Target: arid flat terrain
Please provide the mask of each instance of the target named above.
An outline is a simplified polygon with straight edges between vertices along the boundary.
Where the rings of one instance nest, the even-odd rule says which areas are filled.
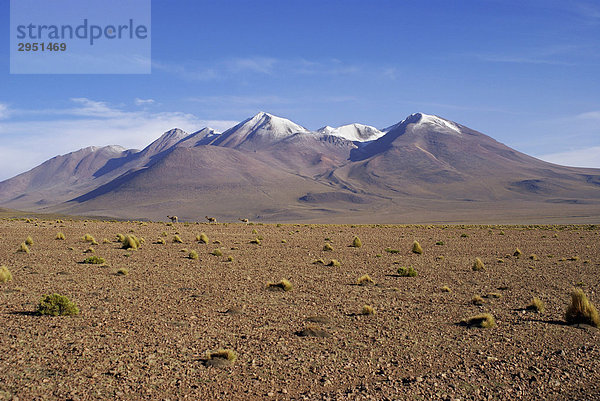
[[[0,285],[0,399],[39,400],[137,400],[259,400],[426,400],[513,399],[586,400],[600,399],[600,331],[588,325],[570,326],[564,320],[572,289],[581,286],[592,302],[599,306],[600,232],[599,226],[447,226],[200,224],[4,219],[0,221],[0,263],[9,269],[14,279]],[[81,314],[74,316],[39,316],[33,313],[41,296],[53,293],[65,295],[78,304]],[[462,320],[484,312],[494,315],[496,327],[479,328],[460,325]],[[237,353],[235,362],[208,363],[206,353],[223,348]],[[145,239],[139,250],[125,250],[117,240],[118,233]],[[267,288],[267,283],[288,279],[294,290],[278,291]],[[535,295],[545,303],[545,313],[524,310]],[[400,277],[398,267],[414,267],[417,277]],[[29,253],[16,252],[29,235],[33,240]],[[106,259],[103,265],[81,263],[92,255]],[[357,279],[368,273],[375,285],[357,285]],[[486,265],[482,272],[471,269],[477,257]],[[318,259],[339,261],[339,267],[315,263]],[[411,252],[415,239],[423,247],[422,255]],[[361,315],[364,304],[374,307],[374,315]],[[99,243],[93,246],[81,238],[88,233]],[[203,232],[210,238],[207,245],[195,240]],[[474,296],[483,297],[481,306],[471,303]],[[350,247],[357,235],[363,246]],[[187,256],[193,249],[200,257],[195,260]],[[128,275],[117,275],[118,269],[127,269]],[[64,234],[65,240],[55,239],[59,232]],[[172,242],[177,234],[184,243]],[[334,250],[322,250],[327,242]],[[220,248],[222,256],[210,254]],[[518,247],[522,256],[512,256]]]

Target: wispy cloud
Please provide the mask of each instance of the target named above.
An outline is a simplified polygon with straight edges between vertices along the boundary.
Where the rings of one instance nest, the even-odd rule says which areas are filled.
[[[547,154],[536,156],[543,160],[557,164],[578,167],[600,168],[600,146],[572,150],[561,152]]]
[[[33,119],[27,118],[11,119],[0,122],[0,179],[4,179],[31,168],[53,156],[70,152],[88,146],[120,145],[129,148],[143,148],[167,130],[177,127],[189,132],[193,132],[207,126],[222,131],[236,124],[238,121],[214,120],[205,120],[191,114],[178,112],[163,112],[153,113],[146,111],[126,111],[104,102],[83,98],[75,98],[71,100],[74,106],[56,110],[20,110],[20,117],[37,116]]]
[[[588,46],[581,44],[555,44],[555,45],[519,50],[513,53],[484,53],[472,55],[480,61],[498,63],[531,64],[566,66],[573,66],[577,65],[576,60],[581,53],[588,54],[592,49]]]
[[[10,111],[7,105],[0,103],[0,120],[5,119],[9,117]]]
[[[134,104],[138,106],[142,106],[154,104],[156,100],[152,99],[145,99],[135,98],[134,100]]]

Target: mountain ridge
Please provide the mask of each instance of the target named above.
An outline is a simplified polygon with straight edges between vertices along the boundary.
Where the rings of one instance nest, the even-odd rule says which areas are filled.
[[[494,210],[503,210],[502,218],[520,215],[525,204],[537,216],[558,219],[567,212],[583,219],[600,219],[600,169],[586,169],[554,165],[519,152],[477,131],[435,115],[416,113],[383,130],[357,123],[311,131],[287,119],[261,112],[220,133],[208,127],[191,133],[175,128],[166,132],[142,150],[125,149],[116,145],[98,148],[90,147],[55,157],[30,170],[0,183],[0,206],[15,209],[61,213],[103,215],[124,218],[134,217],[160,219],[167,213],[190,219],[196,214],[232,218],[241,213],[267,222],[294,219],[301,221],[370,221],[381,216],[405,222],[407,210],[412,210],[414,219],[437,215],[460,216],[494,216]]]

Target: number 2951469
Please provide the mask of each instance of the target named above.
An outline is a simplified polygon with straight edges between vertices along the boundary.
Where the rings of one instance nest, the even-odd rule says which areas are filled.
[[[18,43],[18,51],[22,51],[29,52],[31,51],[36,52],[40,51],[45,52],[43,51],[53,52],[51,51],[58,52],[63,52],[67,50],[67,46],[66,43],[53,43],[51,42],[47,43],[42,42],[40,43]]]

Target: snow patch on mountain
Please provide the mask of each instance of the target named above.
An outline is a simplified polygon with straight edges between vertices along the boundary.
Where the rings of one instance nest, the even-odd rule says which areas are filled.
[[[355,123],[334,128],[328,125],[317,130],[318,133],[323,134],[337,136],[355,142],[364,142],[374,140],[382,137],[385,133],[372,126]]]

